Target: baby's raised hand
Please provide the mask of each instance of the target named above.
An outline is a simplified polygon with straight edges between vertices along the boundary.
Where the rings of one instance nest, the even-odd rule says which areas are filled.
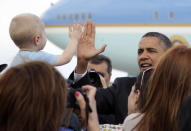
[[[77,40],[77,41],[81,38],[82,34],[82,28],[83,26],[79,21],[78,25],[75,21],[73,25],[69,27],[69,36],[71,40]]]

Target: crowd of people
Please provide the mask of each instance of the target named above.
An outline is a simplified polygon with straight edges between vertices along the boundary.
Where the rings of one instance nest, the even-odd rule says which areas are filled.
[[[112,85],[110,81],[112,66],[110,59],[104,55],[100,55],[105,49],[107,45],[103,45],[100,49],[95,49],[95,25],[90,19],[84,23],[75,23],[70,27],[69,32],[70,40],[66,49],[61,55],[55,55],[41,51],[46,44],[46,39],[44,25],[40,18],[33,14],[21,14],[14,17],[11,22],[9,30],[11,38],[19,50],[12,62],[11,67],[0,76],[0,130],[5,131],[11,131],[15,130],[24,131],[64,131],[77,130],[100,131],[100,124],[122,124],[123,131],[141,131],[145,130],[154,131],[180,131],[191,130],[190,124],[191,114],[190,105],[191,79],[191,60],[191,48],[186,45],[181,45],[173,46],[168,37],[161,33],[157,32],[149,32],[143,35],[139,43],[137,61],[139,66],[140,72],[137,77],[124,77],[116,78]],[[77,63],[76,67],[68,79],[63,78],[59,72],[53,67],[66,64],[70,61],[76,50],[77,52]],[[101,83],[98,88],[96,83],[92,83],[92,69],[94,72],[94,81]],[[7,65],[0,65],[1,72]],[[73,108],[71,111],[69,105]]]

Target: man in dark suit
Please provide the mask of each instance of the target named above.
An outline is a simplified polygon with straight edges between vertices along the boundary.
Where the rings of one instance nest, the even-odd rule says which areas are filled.
[[[115,122],[112,124],[116,124],[123,123],[124,118],[127,116],[128,108],[127,110],[128,100],[128,95],[130,94],[131,88],[134,84],[137,78],[133,77],[122,77],[120,78],[116,78],[113,84],[109,87],[105,89],[98,89],[96,93],[97,111],[102,114],[114,114],[115,116]],[[156,65],[160,57],[166,50],[172,46],[172,45],[169,39],[164,35],[160,33],[156,32],[149,32],[142,36],[142,37],[139,44],[138,51],[138,64],[141,72],[149,68],[154,68]],[[89,60],[94,56],[104,51],[105,47],[104,45],[100,50],[95,49],[94,43],[95,33],[95,27],[93,23],[89,23],[89,30],[90,30],[91,27],[91,31],[89,31],[83,37],[78,46],[78,57],[77,66],[75,70],[75,73],[72,74],[69,79],[74,79],[75,83],[74,82],[74,86],[81,86],[87,84],[89,84],[89,77],[87,71],[87,65]],[[82,40],[84,39],[87,40],[88,38],[89,42],[86,42]]]
[[[102,88],[106,88],[109,87],[111,75],[112,75],[112,64],[110,59],[109,58],[109,57],[102,55],[97,55],[93,57],[93,58],[88,61],[87,69],[90,71],[90,70],[94,70],[100,75],[100,79],[102,83]],[[105,114],[105,112],[102,116],[102,114],[98,114],[99,123],[102,124],[110,124],[115,123],[115,116],[112,114]]]

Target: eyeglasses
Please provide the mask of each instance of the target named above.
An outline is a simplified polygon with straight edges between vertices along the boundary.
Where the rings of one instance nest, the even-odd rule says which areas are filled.
[[[150,70],[154,70],[152,68],[148,68],[148,69],[142,72],[141,82],[140,89],[142,89],[143,81],[143,80],[145,73],[146,72]]]
[[[0,72],[4,70],[7,66],[7,64],[1,64],[0,67]]]

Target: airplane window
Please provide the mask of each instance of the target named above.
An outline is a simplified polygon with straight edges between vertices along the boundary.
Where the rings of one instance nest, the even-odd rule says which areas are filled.
[[[78,18],[78,14],[75,14],[74,19],[77,20]]]
[[[154,12],[154,18],[157,19],[158,19],[158,12]]]
[[[81,15],[81,19],[84,20],[85,18],[85,14],[83,12]]]
[[[68,17],[69,21],[70,20],[72,19],[72,15],[71,13]]]
[[[170,19],[172,19],[174,16],[173,12],[169,12],[168,17]]]
[[[91,19],[92,17],[91,13],[88,14],[88,19]]]
[[[58,21],[60,19],[60,15],[57,15],[56,18]]]
[[[66,15],[64,14],[62,17],[63,21],[64,20],[66,19]]]

